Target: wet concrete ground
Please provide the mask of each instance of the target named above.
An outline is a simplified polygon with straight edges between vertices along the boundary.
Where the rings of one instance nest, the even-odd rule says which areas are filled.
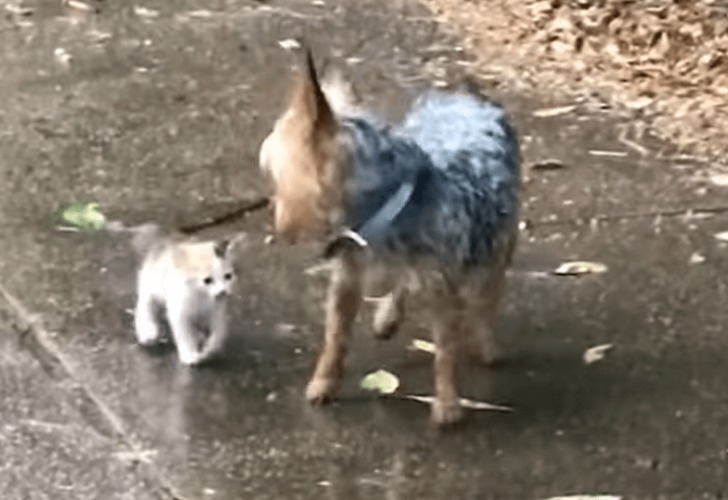
[[[136,346],[132,336],[133,260],[125,242],[102,235],[58,232],[52,214],[71,201],[98,201],[109,216],[127,221],[197,222],[264,193],[256,168],[257,147],[283,103],[292,57],[277,42],[305,34],[321,52],[347,59],[360,91],[376,110],[401,109],[416,90],[435,80],[456,81],[469,60],[414,2],[349,1],[205,2],[157,0],[137,4],[157,14],[106,1],[92,3],[101,13],[87,13],[39,1],[22,4],[35,10],[29,18],[10,13],[0,24],[0,95],[0,223],[0,489],[3,499],[421,499],[536,499],[575,493],[609,493],[631,499],[717,499],[727,497],[726,324],[728,249],[712,235],[728,229],[728,215],[694,216],[656,214],[720,205],[727,192],[694,178],[700,167],[651,142],[644,157],[615,139],[623,118],[588,101],[573,112],[556,118],[533,118],[533,109],[561,104],[513,94],[491,82],[485,87],[509,107],[522,134],[526,163],[558,157],[566,169],[529,172],[524,214],[532,226],[523,236],[498,332],[504,361],[495,369],[471,369],[464,385],[464,396],[514,406],[513,414],[471,412],[463,426],[442,435],[430,429],[427,408],[417,402],[371,398],[356,387],[361,375],[383,367],[399,375],[404,393],[430,394],[430,358],[406,349],[408,336],[424,336],[415,318],[401,337],[382,344],[370,339],[363,319],[339,402],[325,409],[309,408],[302,395],[317,346],[323,281],[302,273],[316,258],[316,248],[266,246],[266,214],[258,213],[218,231],[249,230],[254,243],[240,256],[244,269],[234,308],[233,334],[226,359],[195,371],[178,366],[172,351],[150,352]],[[574,258],[607,263],[606,274],[575,279],[538,274]],[[605,342],[615,346],[601,362],[585,365],[583,350]],[[590,154],[591,149],[624,152],[622,157]],[[690,264],[696,251],[705,262]]]

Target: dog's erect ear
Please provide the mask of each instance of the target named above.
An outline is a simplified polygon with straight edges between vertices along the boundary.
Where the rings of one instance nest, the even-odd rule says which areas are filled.
[[[331,132],[335,130],[336,123],[332,109],[327,101],[320,84],[311,51],[307,46],[304,50],[304,67],[300,72],[294,87],[293,94],[290,107],[303,122],[311,126],[313,132]]]
[[[339,115],[355,114],[359,109],[361,103],[361,99],[350,80],[347,79],[340,68],[331,66],[323,73],[321,85],[324,94],[328,102],[335,113]]]

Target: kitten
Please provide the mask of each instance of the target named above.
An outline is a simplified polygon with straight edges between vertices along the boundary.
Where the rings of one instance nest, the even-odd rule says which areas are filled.
[[[153,345],[164,341],[165,325],[169,328],[175,343],[180,363],[187,365],[196,365],[208,360],[219,351],[225,339],[227,331],[226,305],[237,275],[233,263],[234,249],[246,236],[241,234],[229,239],[214,241],[203,241],[193,240],[177,234],[166,234],[156,225],[146,224],[125,230],[134,233],[133,246],[142,257],[137,279],[137,300],[135,312],[135,331],[138,342],[142,345]],[[119,230],[118,226],[112,226],[112,230]]]

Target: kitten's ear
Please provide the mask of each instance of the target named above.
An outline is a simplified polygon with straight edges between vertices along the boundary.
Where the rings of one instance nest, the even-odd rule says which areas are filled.
[[[214,251],[217,257],[223,258],[231,254],[234,249],[242,243],[246,243],[249,239],[247,233],[238,233],[232,237],[219,240],[214,243]]]

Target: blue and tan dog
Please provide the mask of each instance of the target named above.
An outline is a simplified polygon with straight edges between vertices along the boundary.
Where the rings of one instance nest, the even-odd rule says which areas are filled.
[[[328,293],[323,347],[305,394],[311,403],[324,403],[334,396],[343,375],[343,366],[353,323],[362,302],[363,275],[372,263],[383,264],[399,279],[375,312],[374,333],[383,338],[395,332],[402,319],[407,297],[416,298],[428,313],[435,345],[435,401],[432,407],[432,420],[439,425],[457,422],[462,414],[457,387],[458,361],[465,347],[475,350],[483,362],[490,363],[495,358],[493,332],[500,293],[517,239],[519,194],[519,155],[517,138],[501,108],[472,93],[428,92],[418,98],[400,125],[390,127],[357,108],[351,89],[338,74],[319,82],[311,56],[307,51],[306,68],[298,76],[289,105],[261,146],[260,165],[272,180],[275,232],[287,240],[313,239],[335,242],[327,250],[335,264]]]

